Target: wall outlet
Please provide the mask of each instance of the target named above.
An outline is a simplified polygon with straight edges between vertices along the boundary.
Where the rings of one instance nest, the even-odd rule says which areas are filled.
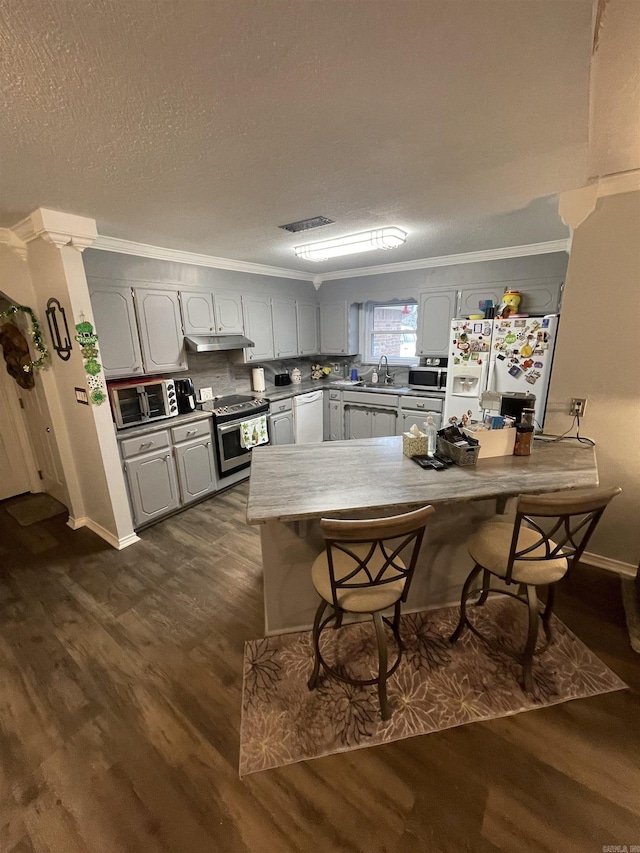
[[[587,398],[572,398],[571,402],[570,411],[570,415],[574,416],[583,417],[585,413],[586,407]]]
[[[212,388],[208,387],[209,388],[201,388],[199,392],[201,401],[209,401],[213,399],[213,395]]]
[[[334,374],[341,374],[342,370],[340,365],[336,363],[332,363],[332,369]]]

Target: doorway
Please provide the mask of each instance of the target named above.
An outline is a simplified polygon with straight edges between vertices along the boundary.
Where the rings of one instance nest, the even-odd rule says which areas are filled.
[[[16,393],[17,387],[4,368],[4,361],[0,359],[0,501],[31,490],[31,479],[28,465],[21,440],[21,432],[24,433],[24,425],[21,421],[18,398]]]

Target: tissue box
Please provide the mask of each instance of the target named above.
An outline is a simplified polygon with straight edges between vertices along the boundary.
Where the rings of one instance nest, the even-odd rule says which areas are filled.
[[[464,427],[462,431],[468,436],[477,440],[480,444],[480,448],[478,458],[482,459],[513,454],[516,433],[516,429],[512,427],[503,429],[470,431]]]
[[[428,443],[427,436],[421,432],[419,436],[415,436],[409,432],[404,432],[402,436],[403,454],[408,457],[412,457],[418,455],[426,455],[428,451]]]

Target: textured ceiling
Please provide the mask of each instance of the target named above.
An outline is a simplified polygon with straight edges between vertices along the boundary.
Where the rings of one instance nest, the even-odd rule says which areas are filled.
[[[235,259],[316,272],[555,239],[566,235],[551,195],[586,182],[591,4],[585,0],[241,0],[0,0],[0,65],[6,104],[0,112],[0,226],[10,226],[40,205],[96,218],[100,234]],[[329,216],[336,223],[307,233],[311,241],[382,225],[399,225],[410,233],[406,246],[397,250],[316,264],[294,258],[292,247],[307,239],[278,230],[278,225],[315,215]]]

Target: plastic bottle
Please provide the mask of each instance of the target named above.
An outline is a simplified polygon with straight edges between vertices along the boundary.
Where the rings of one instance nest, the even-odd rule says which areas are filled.
[[[373,383],[377,383],[378,381],[378,376],[377,372],[374,371],[372,374],[371,378],[371,382]]]
[[[427,454],[430,456],[434,455],[436,451],[437,441],[437,429],[433,421],[433,417],[429,415],[424,425],[427,438]]]

